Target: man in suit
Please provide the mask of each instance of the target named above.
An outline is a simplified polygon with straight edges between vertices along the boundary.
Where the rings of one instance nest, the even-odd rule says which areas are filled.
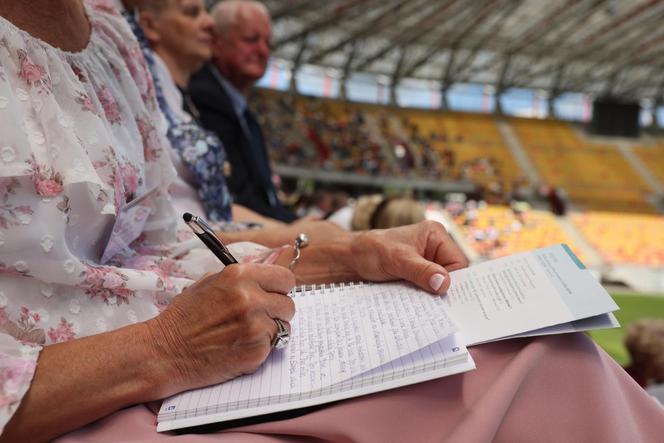
[[[211,13],[215,22],[215,37],[213,45],[213,61],[192,77],[189,86],[191,96],[200,114],[200,120],[203,125],[217,134],[224,144],[230,165],[227,181],[236,203],[246,206],[263,215],[287,222],[293,221],[296,217],[279,201],[272,179],[272,174],[261,128],[247,104],[246,97],[254,85],[265,73],[270,53],[271,23],[267,9],[261,3],[248,0],[224,0],[216,5]]]

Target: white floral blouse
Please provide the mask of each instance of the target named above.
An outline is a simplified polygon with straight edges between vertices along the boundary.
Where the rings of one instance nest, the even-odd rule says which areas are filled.
[[[92,32],[88,46],[77,54],[63,51],[31,36],[0,16],[0,429],[8,422],[31,383],[41,346],[99,333],[153,317],[169,303],[170,299],[202,274],[219,266],[196,238],[177,236],[175,212],[165,190],[176,174],[163,143],[162,129],[152,83],[137,42],[122,17],[103,1],[97,0],[86,5]]]

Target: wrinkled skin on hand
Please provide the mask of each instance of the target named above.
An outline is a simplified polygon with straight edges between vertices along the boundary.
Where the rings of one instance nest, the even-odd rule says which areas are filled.
[[[392,229],[367,231],[359,234],[352,244],[352,261],[351,266],[364,280],[379,281],[406,280],[433,294],[443,294],[450,286],[449,272],[466,267],[469,263],[463,253],[441,224],[433,221],[424,221],[419,223]],[[438,276],[442,276],[442,284]]]
[[[275,318],[281,319],[290,331],[289,322],[295,314],[295,307],[291,298],[286,295],[296,283],[291,271],[278,266],[258,264],[233,264],[220,273],[208,275],[189,287],[173,300],[161,314],[148,322],[156,354],[168,368],[170,379],[165,381],[163,396],[189,389],[223,382],[255,371],[271,352],[271,342],[277,331]]]

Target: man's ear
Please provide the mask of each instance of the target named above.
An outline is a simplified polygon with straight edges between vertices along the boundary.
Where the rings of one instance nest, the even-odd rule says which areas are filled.
[[[155,16],[152,12],[148,11],[141,11],[139,15],[139,24],[142,29],[144,34],[148,41],[154,49],[155,44],[159,43],[161,36],[157,20]]]

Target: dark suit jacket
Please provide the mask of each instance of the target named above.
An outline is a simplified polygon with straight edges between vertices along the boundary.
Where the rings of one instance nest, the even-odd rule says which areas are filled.
[[[275,206],[271,206],[268,196],[268,192],[276,192],[272,183],[266,184],[260,179],[259,170],[257,164],[258,159],[253,158],[250,142],[243,130],[239,119],[234,111],[231,100],[223,87],[215,77],[209,66],[206,66],[192,77],[189,86],[189,92],[200,114],[200,121],[204,127],[216,133],[223,142],[231,168],[230,177],[227,177],[227,183],[236,203],[243,205],[263,215],[287,222],[293,221],[296,217],[278,201]],[[264,150],[265,145],[261,142]]]

